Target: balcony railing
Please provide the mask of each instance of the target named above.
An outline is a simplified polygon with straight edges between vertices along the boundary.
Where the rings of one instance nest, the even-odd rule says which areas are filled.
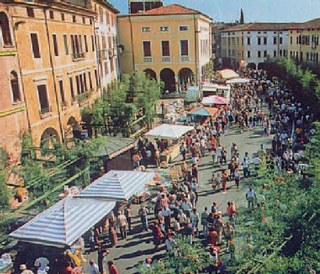
[[[152,57],[144,57],[144,63],[152,63]]]
[[[163,56],[162,59],[163,64],[164,63],[168,63],[171,62],[171,57],[169,56]]]
[[[190,61],[190,57],[188,56],[181,56],[180,58],[181,62],[189,62]]]
[[[85,53],[83,52],[81,53],[73,53],[72,56],[73,61],[77,61],[81,60],[85,58]]]

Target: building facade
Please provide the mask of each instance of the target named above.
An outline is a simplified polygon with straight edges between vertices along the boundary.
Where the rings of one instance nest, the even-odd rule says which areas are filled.
[[[99,74],[101,81],[102,91],[107,93],[107,89],[113,81],[116,81],[120,73],[119,69],[118,60],[117,35],[116,15],[120,12],[110,4],[102,0],[92,0],[92,7],[96,14],[95,21],[95,31],[97,50],[97,58],[99,67]]]
[[[305,62],[318,65],[320,62],[320,48],[319,44],[320,30],[320,18],[318,18],[304,23],[294,24],[290,27],[288,33],[289,37],[288,48],[288,58],[297,62]]]
[[[221,46],[222,58],[224,63],[229,63],[231,67],[237,69],[242,61],[246,63],[250,67],[254,68],[263,67],[263,65],[268,58],[287,57],[288,51],[288,31],[290,24],[283,23],[251,23],[247,24],[240,24],[228,27],[221,31]]]
[[[24,94],[17,53],[17,46],[14,33],[14,27],[10,8],[7,4],[0,3],[0,65],[1,63],[0,70],[0,121],[1,128],[0,143],[0,147],[8,153],[10,162],[14,162],[19,159],[22,135],[28,128],[28,124]]]
[[[136,71],[143,71],[150,77],[164,82],[164,90],[172,92],[185,90],[190,84],[198,84],[203,80],[204,74],[203,68],[211,61],[212,53],[211,19],[198,11],[178,5],[169,5],[150,10],[145,12],[120,16],[118,17],[119,45],[122,49],[120,56],[121,71],[124,73],[130,73]]]

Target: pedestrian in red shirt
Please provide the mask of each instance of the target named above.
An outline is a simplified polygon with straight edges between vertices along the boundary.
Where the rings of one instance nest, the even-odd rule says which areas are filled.
[[[119,274],[119,272],[117,268],[113,262],[114,261],[108,261],[108,266],[109,274]]]
[[[161,241],[162,233],[160,228],[158,224],[159,224],[158,220],[156,220],[154,225],[152,229],[153,239],[155,247],[155,251],[157,250],[159,245]]]

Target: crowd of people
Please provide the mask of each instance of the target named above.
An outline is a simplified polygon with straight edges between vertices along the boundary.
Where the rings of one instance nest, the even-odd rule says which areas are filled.
[[[206,271],[210,273],[220,273],[225,267],[220,257],[221,250],[230,254],[231,259],[235,257],[235,243],[237,212],[235,201],[231,201],[224,205],[219,205],[213,194],[220,191],[225,195],[230,184],[234,184],[235,188],[239,189],[242,179],[257,175],[262,160],[257,152],[252,158],[247,151],[241,157],[236,142],[232,143],[231,148],[224,147],[222,141],[224,132],[231,126],[238,126],[240,134],[246,130],[262,129],[262,134],[266,136],[273,134],[272,141],[272,148],[268,151],[261,145],[260,150],[267,154],[266,159],[267,168],[274,173],[278,173],[284,170],[290,173],[303,172],[304,154],[305,145],[314,131],[312,127],[313,116],[308,107],[304,109],[302,105],[282,83],[274,79],[267,79],[264,71],[248,71],[245,76],[253,78],[250,84],[240,84],[232,87],[232,94],[229,106],[220,110],[219,115],[208,120],[206,124],[196,126],[194,130],[185,136],[180,143],[181,164],[180,162],[181,178],[172,182],[168,187],[161,186],[152,206],[141,205],[138,213],[141,223],[141,231],[151,231],[155,253],[164,246],[166,251],[178,256],[176,241],[179,236],[187,239],[191,244],[198,238],[202,238],[205,242],[204,247],[208,253],[210,264]],[[115,215],[108,218],[108,242],[112,246],[118,246],[118,235],[124,241],[127,237],[127,233],[140,233],[133,229],[131,224],[132,214],[131,205],[129,204]],[[159,154],[169,146],[166,140],[160,140],[155,144],[144,138],[139,138],[137,146],[137,152],[133,157],[134,167],[153,165],[159,166]],[[212,204],[208,204],[202,211],[197,207],[199,196],[199,184],[203,184],[199,179],[199,162],[201,158],[210,155],[210,164],[219,170],[212,173],[211,186]],[[97,228],[93,229],[89,242],[91,251],[97,251],[97,263],[93,260],[89,260],[90,274],[104,273],[105,269],[103,262],[110,252],[101,243],[101,236],[104,232]],[[265,203],[265,198],[255,192],[254,184],[245,192],[249,211]],[[75,263],[70,260],[63,273],[70,274],[75,273]],[[108,269],[110,274],[120,273],[112,261],[108,261]],[[149,257],[144,261],[144,267],[152,267],[153,259]],[[268,106],[269,111],[265,111],[264,106]],[[27,270],[23,264],[23,271]],[[154,216],[150,217],[151,212]]]

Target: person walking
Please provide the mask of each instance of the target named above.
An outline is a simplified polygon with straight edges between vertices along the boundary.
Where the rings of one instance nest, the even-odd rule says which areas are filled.
[[[148,217],[147,215],[149,211],[148,210],[145,206],[145,205],[142,204],[140,208],[138,213],[140,217],[143,229],[146,231],[148,231]]]
[[[193,209],[190,215],[191,224],[192,228],[195,232],[197,235],[198,233],[198,226],[199,220],[200,218],[198,213],[196,209],[197,208],[193,208]]]
[[[127,230],[126,232],[127,226],[127,220],[124,214],[122,213],[124,212],[119,212],[118,215],[117,219],[117,223],[119,227],[122,239],[126,239],[127,235]]]
[[[204,238],[206,238],[208,233],[208,226],[207,219],[209,215],[208,210],[208,209],[209,208],[205,207],[203,212],[201,214],[201,224],[203,228],[203,234]]]
[[[163,235],[159,226],[159,224],[158,220],[155,220],[154,226],[152,227],[153,241],[155,246],[154,250],[157,251],[161,241],[161,239]]]
[[[119,272],[116,266],[113,262],[114,261],[108,261],[108,268],[109,274],[119,274]]]
[[[126,218],[128,225],[128,229],[130,233],[131,231],[131,219],[132,221],[131,216],[132,218],[131,204],[128,204],[125,209],[124,212],[124,214]]]
[[[109,254],[109,250],[103,250],[101,245],[99,245],[98,248],[97,252],[98,256],[97,262],[98,260],[98,266],[100,273],[104,274],[104,268],[103,261],[105,257]]]
[[[256,198],[256,194],[254,190],[253,190],[251,186],[248,191],[246,193],[246,198],[248,203],[248,207],[249,209],[252,208],[253,210],[254,206],[254,199]]]
[[[222,175],[222,182],[223,194],[226,194],[227,184],[227,183],[229,176],[227,170],[224,170],[223,174]]]
[[[250,162],[249,163],[250,159],[248,155],[248,152],[245,152],[245,155],[242,163],[243,167],[244,178],[246,178],[250,176],[249,166]]]
[[[99,268],[97,264],[95,263],[93,259],[92,258],[89,262],[90,267],[89,268],[89,273],[92,274],[100,274]]]
[[[237,189],[237,190],[239,189],[240,179],[240,172],[238,167],[236,166],[234,173],[234,178]]]

